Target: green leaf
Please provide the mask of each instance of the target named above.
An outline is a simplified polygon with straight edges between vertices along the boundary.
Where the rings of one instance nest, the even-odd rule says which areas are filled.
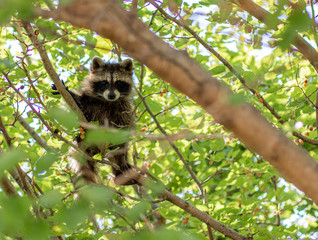
[[[143,201],[141,202],[136,204],[133,208],[129,210],[127,216],[131,221],[135,221],[141,218],[139,217],[142,215],[144,215],[145,216],[147,211],[151,209],[151,206],[149,202],[147,201]]]
[[[87,219],[89,212],[89,205],[84,201],[80,199],[80,200],[76,202],[69,207],[63,206],[65,207],[60,208],[58,212],[54,216],[58,221],[63,223],[63,225],[69,229],[74,231],[75,229]]]
[[[210,145],[210,149],[215,151],[219,151],[223,149],[224,149],[225,145],[224,139],[212,139]]]
[[[230,95],[229,99],[228,97],[229,104],[234,105],[238,105],[242,104],[246,101],[245,96],[243,93],[238,93]]]
[[[221,65],[214,67],[211,71],[213,75],[216,75],[221,73],[225,71],[226,70],[225,66]]]
[[[43,239],[47,239],[48,235],[49,237],[51,227],[48,222],[42,219],[33,219],[30,221],[26,221],[26,223],[24,227],[25,237],[26,240]]]
[[[71,111],[67,111],[63,109],[54,107],[56,108],[49,109],[48,115],[51,119],[55,119],[62,125],[68,129],[72,129],[77,128],[79,127],[77,115],[75,113]]]
[[[161,106],[160,102],[156,101],[154,101],[148,97],[148,98],[145,99],[146,102],[149,107],[153,113],[157,113],[161,111],[162,109],[162,104]]]
[[[91,185],[93,186],[83,188],[80,193],[80,196],[87,201],[93,203],[96,208],[102,210],[109,208],[111,204],[111,200],[113,197],[113,192],[112,192],[105,187],[96,185],[95,186]]]
[[[9,151],[0,155],[0,179],[3,175],[5,170],[9,171],[20,161],[24,160],[25,156],[25,154],[23,151],[19,150],[11,150],[13,151]]]
[[[13,108],[5,106],[4,108],[0,107],[1,109],[1,115],[4,116],[11,116],[14,112]]]
[[[111,41],[102,37],[98,36],[95,37],[97,41],[95,46],[96,50],[103,54],[108,54],[111,50],[113,47],[113,45]]]
[[[53,190],[43,195],[41,195],[39,199],[39,202],[42,207],[47,208],[51,208],[61,203],[63,196],[58,190]]]
[[[4,71],[10,69],[14,67],[14,63],[11,60],[7,59],[0,59],[0,71]],[[1,21],[1,16],[0,18],[0,23]],[[0,12],[1,14],[1,9]]]
[[[22,19],[24,18],[25,19],[31,16],[32,14],[33,6],[33,2],[35,1],[11,0],[1,0],[0,17],[0,23],[3,22],[8,21],[10,18],[11,17],[17,13],[18,17]]]
[[[35,172],[40,173],[41,173],[48,170],[54,162],[58,160],[59,156],[57,153],[54,153],[50,152],[48,153],[47,153],[43,156],[39,158],[37,162],[35,164]]]
[[[292,29],[300,31],[305,31],[309,30],[312,25],[312,21],[309,17],[308,14],[305,9],[298,9],[294,11],[293,11],[291,15],[288,17],[287,21],[290,25],[288,26]]]
[[[115,145],[127,142],[130,138],[130,131],[126,130],[120,130],[110,129],[109,131],[107,130],[91,130],[87,131],[85,137],[85,141],[89,144],[104,144],[108,143],[111,144],[115,144]]]

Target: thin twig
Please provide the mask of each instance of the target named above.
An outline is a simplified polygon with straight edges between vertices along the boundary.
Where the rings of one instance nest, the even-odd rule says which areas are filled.
[[[197,178],[187,162],[179,150],[172,141],[168,138],[167,139],[167,140],[169,144],[174,150],[177,154],[180,159],[183,163],[184,165],[187,169],[193,179],[196,183],[201,193],[201,195],[203,194],[203,190],[202,186],[200,182]],[[165,130],[158,121],[154,114],[152,112],[150,108],[139,91],[136,88],[136,91],[139,97],[143,103],[148,112],[153,119],[157,126],[160,131],[166,136],[168,136],[167,132]]]
[[[54,151],[54,148],[48,145],[46,141],[36,133],[32,127],[30,126],[26,120],[22,118],[22,117],[19,113],[15,113],[14,115],[15,117],[19,122],[27,131],[34,139],[39,145],[48,151]]]

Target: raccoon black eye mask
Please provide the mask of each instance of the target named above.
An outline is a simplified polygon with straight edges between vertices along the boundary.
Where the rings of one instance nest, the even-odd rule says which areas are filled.
[[[113,92],[118,91],[119,95],[119,97],[129,95],[131,90],[130,88],[130,84],[126,82],[119,80],[114,83],[113,81],[109,82],[106,80],[101,80],[103,81],[98,81],[93,83],[93,87],[95,92],[101,95],[106,91]]]

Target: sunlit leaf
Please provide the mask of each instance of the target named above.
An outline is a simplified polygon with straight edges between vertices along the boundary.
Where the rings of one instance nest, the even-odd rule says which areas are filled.
[[[9,171],[10,170],[19,162],[23,160],[25,156],[25,154],[23,151],[19,150],[13,150],[15,151],[10,151],[6,153],[2,153],[0,156],[0,177],[2,177],[4,173],[5,170]]]
[[[119,144],[124,143],[128,141],[130,137],[130,131],[124,130],[118,131],[108,130],[110,131],[105,130],[101,131],[102,130],[90,130],[89,132],[88,130],[85,136],[85,141],[90,144],[107,144],[105,143],[114,144]]]

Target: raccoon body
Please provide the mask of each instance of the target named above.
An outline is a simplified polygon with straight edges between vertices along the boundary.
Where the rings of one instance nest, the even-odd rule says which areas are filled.
[[[131,96],[132,88],[132,78],[133,64],[130,59],[126,60],[121,63],[105,63],[100,57],[93,57],[90,74],[82,83],[81,91],[77,92],[72,90],[69,91],[89,122],[96,121],[101,125],[116,128],[132,128],[134,125],[134,115],[132,107],[132,100]],[[132,167],[128,162],[127,153],[128,142],[123,144],[110,146],[107,148],[110,150],[118,149],[118,153],[115,152],[109,159],[118,165],[119,169],[112,168],[112,170],[116,178]],[[85,164],[80,164],[79,169],[80,175],[84,178],[86,182],[92,182],[97,183],[96,170],[95,162],[87,160]],[[102,151],[103,147],[97,146],[84,146],[80,137],[76,138],[77,143],[90,157]],[[136,184],[135,180],[131,180],[124,185]]]

